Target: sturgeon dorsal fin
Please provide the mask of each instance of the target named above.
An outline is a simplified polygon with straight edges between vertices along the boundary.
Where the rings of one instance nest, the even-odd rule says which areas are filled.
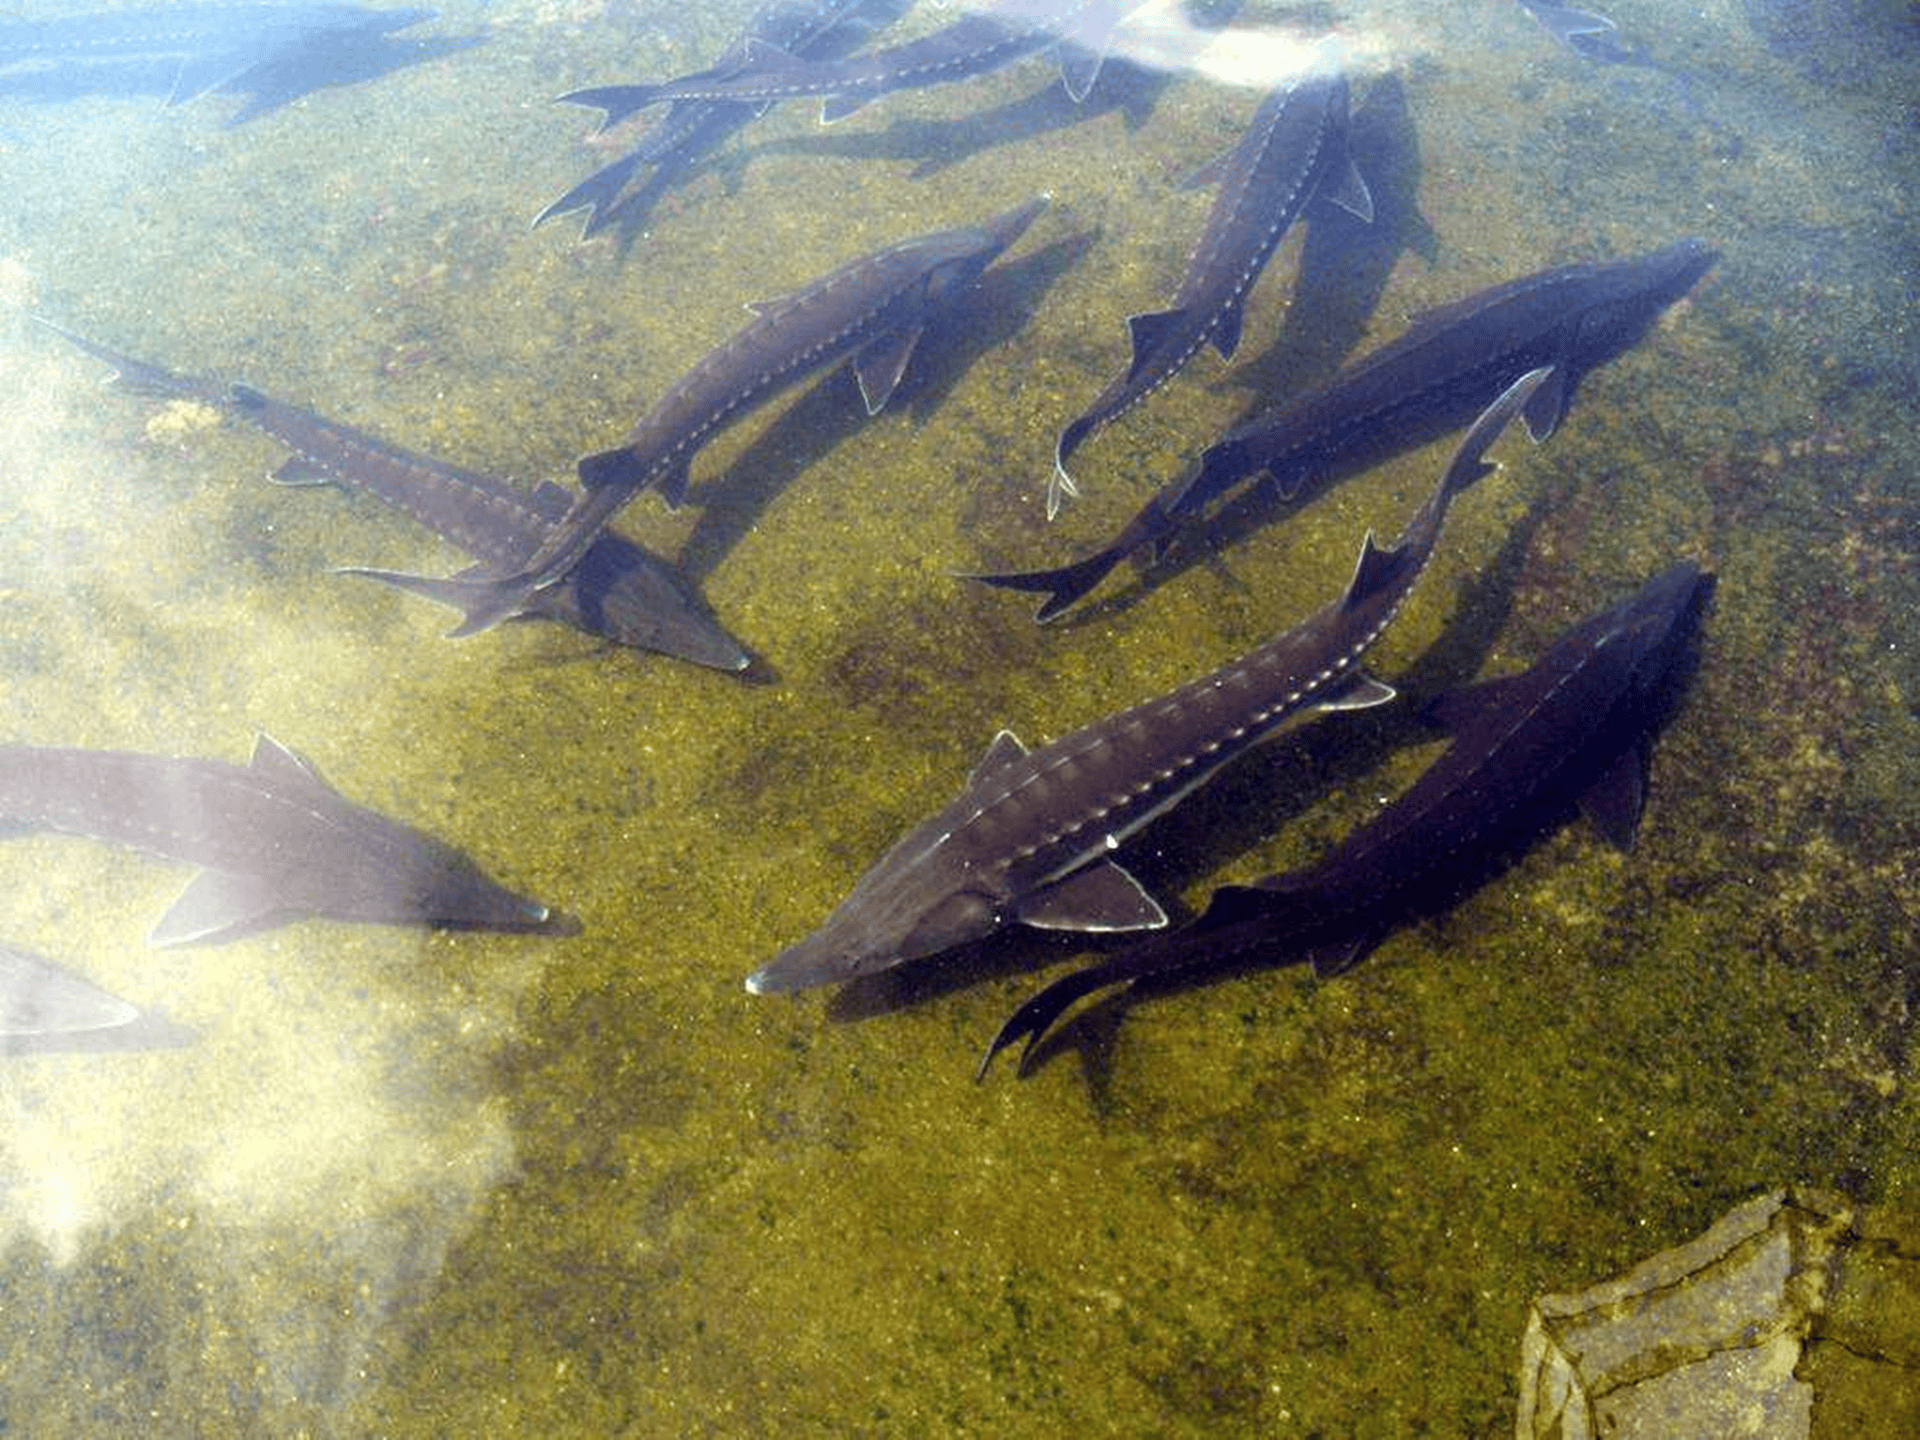
[[[322,783],[316,770],[300,756],[263,731],[256,736],[256,741],[248,766],[257,773],[277,779],[292,779]]]
[[[858,351],[852,363],[868,416],[877,415],[887,404],[898,385],[924,328],[918,324],[905,326],[876,338]]]
[[[325,780],[312,764],[262,731],[258,736],[248,767],[254,774],[278,787],[299,791],[311,800],[338,803],[341,797]]]
[[[1405,557],[1399,548],[1381,548],[1376,543],[1373,531],[1368,529],[1344,601],[1347,606],[1352,606],[1397,581]]]
[[[976,765],[970,775],[969,783],[974,784],[996,773],[1007,765],[1025,756],[1028,750],[1011,731],[1003,729],[996,734],[982,758]]]
[[[1188,313],[1184,308],[1155,312],[1144,312],[1128,317],[1128,324],[1132,345],[1132,357],[1127,378],[1130,382],[1138,377],[1172,328],[1188,319]]]
[[[1164,927],[1168,920],[1164,911],[1127,871],[1111,860],[1095,863],[1023,899],[1014,912],[1014,919],[1036,928],[1092,932],[1123,931]]]
[[[269,926],[284,911],[262,877],[207,870],[197,875],[149,933],[149,943],[155,946],[226,941]]]

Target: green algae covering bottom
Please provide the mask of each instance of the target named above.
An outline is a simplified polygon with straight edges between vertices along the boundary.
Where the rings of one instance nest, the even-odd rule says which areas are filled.
[[[149,950],[144,937],[189,873],[139,854],[31,835],[0,847],[0,936],[195,1035],[183,1048],[0,1060],[0,1435],[1493,1435],[1514,1429],[1529,1305],[1684,1242],[1753,1196],[1812,1186],[1910,1236],[1915,1209],[1920,693],[1912,313],[1913,50],[1900,7],[1836,1],[1605,7],[1653,64],[1596,66],[1562,50],[1514,3],[1237,7],[1235,27],[1346,35],[1374,226],[1308,218],[1255,287],[1234,363],[1207,354],[1073,457],[1083,497],[1043,520],[1054,435],[1125,361],[1125,318],[1172,295],[1209,196],[1173,183],[1233,142],[1259,91],[1117,66],[1077,108],[1038,59],[968,84],[892,97],[824,129],[804,103],[774,109],[663,198],[626,244],[527,219],[618,150],[582,140],[594,117],[548,96],[709,65],[751,7],[453,2],[438,26],[488,43],[226,129],[219,95],[186,104],[0,101],[0,741],[238,758],[267,730],[361,802],[447,839],[505,884],[579,918],[565,940],[301,923],[226,947]],[[1394,534],[1445,463],[1445,439],[1347,480],[1150,585],[1124,567],[1085,615],[1037,628],[1027,601],[955,577],[1051,564],[1106,535],[1226,426],[1400,333],[1413,313],[1548,265],[1633,254],[1693,234],[1720,262],[1633,350],[1587,377],[1550,443],[1504,440],[1371,667],[1413,699],[1529,664],[1557,632],[1685,556],[1720,576],[1694,673],[1656,747],[1639,845],[1622,857],[1570,824],[1336,981],[1281,967],[1082,1019],[1032,1075],[971,1079],[982,1046],[1017,1002],[1081,950],[1026,931],[854,993],[753,998],[742,978],[816,925],[895,836],[949,799],[999,728],[1037,743],[1222,664],[1336,596],[1368,529]],[[757,661],[744,681],[529,622],[447,642],[450,611],[330,571],[334,565],[450,573],[464,560],[371,499],[265,485],[285,452],[213,411],[102,391],[100,367],[29,323],[36,314],[176,370],[236,378],[421,452],[496,475],[564,481],[765,299],[892,240],[988,216],[1042,190],[1055,202],[952,321],[927,337],[895,405],[870,420],[844,372],[788,393],[708,446],[680,511],[642,495],[618,524],[689,574]],[[1137,837],[1122,858],[1170,906],[1312,858],[1407,785],[1433,753],[1410,708],[1317,721],[1260,750]],[[1913,1373],[1911,1279],[1890,1270],[1871,1304],[1828,1306],[1792,1374],[1815,1389],[1861,1362]],[[952,13],[918,6],[887,37],[926,34]],[[1890,1315],[1894,1341],[1853,1341],[1867,1312]]]

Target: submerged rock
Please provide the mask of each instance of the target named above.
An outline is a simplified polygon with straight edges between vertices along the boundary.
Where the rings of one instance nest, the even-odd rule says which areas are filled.
[[[1737,1206],[1696,1239],[1653,1256],[1621,1275],[1578,1294],[1538,1296],[1523,1341],[1516,1434],[1524,1440],[1568,1440],[1755,1436],[1772,1440],[1920,1432],[1920,1221],[1857,1209],[1823,1192],[1782,1189]]]

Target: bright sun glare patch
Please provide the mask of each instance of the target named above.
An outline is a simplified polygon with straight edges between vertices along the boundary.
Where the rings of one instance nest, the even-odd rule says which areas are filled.
[[[1113,38],[1113,54],[1144,68],[1198,74],[1220,84],[1268,90],[1337,64],[1346,69],[1377,68],[1370,46],[1353,37],[1308,36],[1276,28],[1243,28],[1207,29],[1194,26],[1177,6],[1152,4],[1126,19]]]

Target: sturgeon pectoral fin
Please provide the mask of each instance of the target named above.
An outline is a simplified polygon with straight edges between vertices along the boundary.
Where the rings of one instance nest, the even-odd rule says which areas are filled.
[[[272,893],[264,889],[260,877],[205,870],[192,881],[150,932],[149,942],[157,947],[189,943],[212,943],[232,939],[270,925],[283,910]]]
[[[1216,185],[1223,179],[1234,156],[1234,151],[1230,148],[1226,152],[1182,175],[1175,181],[1176,187],[1185,190],[1206,188]]]
[[[235,52],[218,52],[211,55],[191,56],[182,60],[169,93],[164,103],[169,106],[179,105],[197,98],[231,79],[247,67],[243,56]]]
[[[551,218],[585,208],[590,212],[582,236],[603,224],[605,212],[612,206],[627,183],[644,162],[644,157],[639,151],[622,157],[594,172],[548,205],[532,219],[529,228],[535,228]]]
[[[1317,702],[1315,708],[1325,711],[1350,711],[1374,708],[1394,700],[1398,692],[1388,685],[1363,674],[1356,674],[1350,682],[1329,692]]]
[[[1569,397],[1569,389],[1566,379],[1570,366],[1563,363],[1554,366],[1546,377],[1528,397],[1522,411],[1529,437],[1536,442],[1544,441],[1553,434],[1565,412]]]
[[[1150,362],[1157,348],[1163,344],[1169,332],[1189,319],[1188,312],[1182,308],[1156,312],[1143,312],[1129,317],[1127,322],[1132,345],[1132,356],[1127,377],[1129,381],[1135,381]]]
[[[1325,979],[1345,973],[1365,959],[1385,937],[1389,927],[1382,925],[1368,927],[1358,936],[1307,949],[1305,956],[1318,978]]]
[[[1363,222],[1372,223],[1375,211],[1370,189],[1349,157],[1337,169],[1337,173],[1323,183],[1322,192],[1327,199]]]
[[[1078,103],[1084,100],[1094,87],[1102,70],[1105,57],[1103,49],[1069,45],[1062,48],[1059,59],[1059,71],[1063,87],[1071,100]]]
[[[284,793],[298,796],[314,813],[337,813],[354,808],[332,787],[311,762],[262,731],[256,736],[255,745],[249,761],[249,768]]]
[[[1630,849],[1635,837],[1644,802],[1645,752],[1637,746],[1622,752],[1579,797],[1580,809],[1600,835],[1622,853]]]
[[[1057,451],[1053,474],[1049,477],[1045,500],[1046,518],[1050,521],[1056,517],[1064,499],[1079,496],[1077,485],[1065,468],[1064,459]],[[1074,427],[1070,426],[1068,432],[1063,432],[1063,442]],[[1086,433],[1087,426],[1081,433]]]
[[[583,456],[576,464],[576,474],[583,488],[588,491],[618,487],[636,490],[644,485],[646,476],[630,448],[624,447]]]
[[[302,456],[293,456],[269,472],[268,478],[272,483],[289,487],[304,488],[331,485],[335,483],[333,477],[320,466]]]
[[[1098,932],[1160,928],[1168,922],[1164,911],[1127,871],[1111,860],[1093,864],[1021,900],[1012,917],[1034,928]]]
[[[1602,35],[1616,29],[1614,22],[1603,16],[1552,3],[1547,0],[1521,0],[1522,5],[1548,32],[1553,38],[1577,51],[1576,37]]]
[[[853,114],[867,105],[873,97],[869,95],[851,94],[851,95],[826,97],[822,100],[819,113],[819,121],[823,124],[832,124]]]
[[[854,368],[868,416],[877,415],[887,404],[897,387],[923,330],[923,326],[911,325],[879,337],[862,348],[854,358]]]

